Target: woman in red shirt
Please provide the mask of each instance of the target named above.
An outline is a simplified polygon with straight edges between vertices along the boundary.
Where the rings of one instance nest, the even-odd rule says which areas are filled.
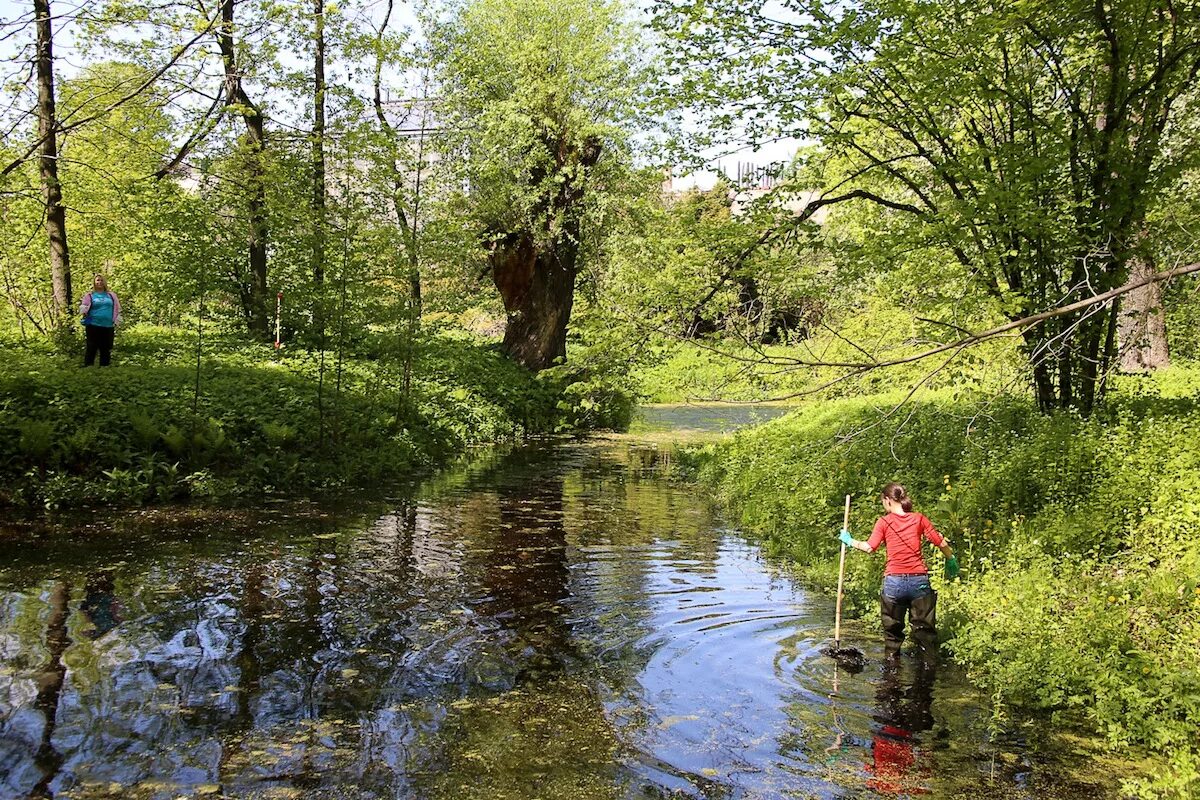
[[[903,642],[906,612],[912,626],[914,639],[926,648],[936,649],[936,593],[930,585],[928,573],[921,551],[922,542],[927,539],[939,549],[947,560],[946,567],[947,576],[953,578],[958,574],[958,564],[949,545],[924,515],[912,511],[913,505],[903,485],[891,482],[884,488],[881,498],[886,514],[877,521],[869,539],[865,541],[854,540],[844,528],[838,538],[846,545],[872,554],[881,544],[885,546],[887,559],[881,597],[881,614],[886,646],[889,651],[897,652]]]

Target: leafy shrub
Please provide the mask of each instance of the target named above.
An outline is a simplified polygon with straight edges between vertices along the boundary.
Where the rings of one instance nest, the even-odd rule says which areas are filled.
[[[559,398],[556,404],[559,416],[556,428],[560,430],[624,430],[628,428],[636,409],[636,397],[631,386],[614,374],[574,364],[567,364],[539,372],[539,380],[551,388]]]
[[[1113,746],[1137,745],[1163,755],[1169,766],[1158,778],[1128,782],[1127,791],[1146,797],[1190,797],[1200,790],[1200,626],[1200,553],[1195,546],[1200,523],[1200,408],[1183,387],[1195,385],[1197,368],[1178,367],[1161,377],[1121,380],[1116,396],[1090,421],[1067,414],[1044,416],[1022,400],[992,401],[987,409],[940,394],[891,414],[897,398],[886,396],[809,403],[790,415],[689,453],[684,461],[712,486],[745,528],[764,537],[769,546],[803,563],[814,580],[829,588],[836,579],[836,538],[845,493],[857,497],[850,527],[862,538],[880,511],[875,500],[882,485],[893,478],[905,482],[921,508],[951,540],[964,565],[964,582],[941,586],[942,634],[952,637],[948,648],[1002,704],[1088,718]],[[855,558],[848,561],[849,608],[861,612],[874,606],[883,559]]]
[[[403,403],[389,363],[327,354],[323,373],[319,356],[298,349],[277,358],[271,350],[234,339],[208,338],[196,394],[195,341],[172,330],[122,331],[110,370],[82,370],[74,358],[56,356],[48,349],[9,347],[0,363],[0,504],[53,508],[103,502],[141,502],[187,497],[216,499],[375,482],[425,468],[466,445],[554,430],[559,423],[557,385],[539,380],[495,351],[464,337],[434,333],[419,342],[411,393]]]
[[[18,420],[14,425],[18,435],[17,444],[21,453],[31,461],[35,463],[42,463],[53,448],[55,435],[53,424],[46,420]]]

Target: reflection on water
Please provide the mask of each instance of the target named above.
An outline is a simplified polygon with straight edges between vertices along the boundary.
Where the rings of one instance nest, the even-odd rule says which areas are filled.
[[[727,433],[743,427],[760,424],[774,419],[794,410],[795,406],[775,403],[763,404],[698,403],[682,405],[656,405],[641,407],[630,430],[634,433],[649,433],[669,431],[674,434],[701,433]]]
[[[413,798],[853,797],[879,795],[1104,797],[1105,790],[1060,779],[1052,760],[1021,741],[986,742],[986,705],[953,670],[905,656],[889,663],[871,631],[851,629],[844,639],[867,652],[871,665],[859,676],[835,675],[836,664],[818,651],[829,642],[829,598],[810,595],[713,516],[692,490],[658,478],[654,451],[624,443],[560,443],[490,451],[396,501],[325,513],[264,512],[234,523],[176,529],[161,520],[146,527],[9,548],[0,572],[0,796],[174,798],[179,796]]]
[[[928,794],[932,771],[926,753],[927,748],[918,735],[935,727],[932,711],[933,691],[936,674],[936,654],[923,654],[916,658],[915,673],[909,683],[904,680],[900,658],[886,657],[881,670],[881,678],[876,689],[877,710],[873,718],[877,725],[871,745],[872,761],[867,786],[878,791],[896,794]]]

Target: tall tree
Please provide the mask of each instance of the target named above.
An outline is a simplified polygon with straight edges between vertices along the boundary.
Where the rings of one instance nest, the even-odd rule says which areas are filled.
[[[658,4],[658,26],[672,41],[681,98],[708,113],[717,131],[743,125],[758,139],[781,132],[816,139],[821,149],[808,175],[826,191],[824,202],[867,202],[880,209],[872,236],[882,242],[906,236],[957,261],[975,284],[1013,320],[1105,293],[1125,282],[1149,212],[1161,190],[1170,185],[1194,142],[1181,141],[1180,102],[1200,69],[1200,11],[1165,0],[1081,0],[1039,5],[1013,1],[981,5],[958,0],[873,0],[849,5],[831,0],[785,0],[768,4],[751,0],[664,0]],[[1110,302],[1053,317],[1022,332],[1035,392],[1043,409],[1072,407],[1089,414],[1116,355],[1116,310]]]
[[[421,286],[420,232],[423,191],[428,183],[426,173],[430,138],[436,131],[432,122],[428,64],[422,69],[421,96],[407,101],[403,123],[408,130],[402,133],[389,117],[383,97],[383,73],[385,65],[397,62],[403,38],[387,32],[394,11],[393,3],[389,0],[384,17],[372,43],[374,62],[372,102],[376,118],[385,143],[385,168],[391,184],[391,205],[403,239],[408,271],[410,314],[414,322],[418,321],[422,310]],[[415,147],[403,147],[405,140],[415,143]]]
[[[34,0],[37,44],[36,65],[38,96],[39,169],[45,209],[45,229],[49,243],[49,261],[55,310],[60,325],[68,318],[73,303],[66,222],[66,214],[58,172],[58,148],[57,141],[59,122],[56,114],[52,19],[49,0]]]
[[[235,0],[220,0],[220,26],[215,30],[224,68],[224,94],[226,115],[241,117],[245,130],[241,143],[241,152],[245,174],[244,193],[249,215],[248,248],[248,273],[238,290],[249,331],[264,338],[268,335],[269,325],[267,278],[268,274],[268,247],[269,229],[266,194],[267,171],[263,156],[266,147],[265,118],[262,109],[251,100],[243,85],[235,35]]]
[[[325,65],[326,53],[324,0],[313,0],[314,30],[313,53],[313,82],[312,183],[313,239],[312,273],[314,282],[319,286],[324,283],[325,262],[326,180],[325,140],[326,132],[326,88]]]
[[[503,347],[515,360],[539,371],[566,357],[566,338],[583,251],[587,244],[587,219],[602,208],[605,190],[627,162],[627,141],[638,84],[634,42],[621,3],[580,0],[471,0],[453,7],[451,18],[432,32],[442,69],[443,99],[439,115],[453,135],[449,156],[461,162],[468,189],[466,205],[487,249],[491,276],[508,312]]]
[[[69,83],[61,85],[55,78],[54,36],[65,30],[79,52],[89,56],[101,50],[106,58],[122,48],[107,48],[103,31],[139,24],[146,20],[146,10],[112,3],[113,7],[89,4],[55,15],[48,0],[34,0],[32,17],[5,24],[13,26],[5,37],[10,44],[15,41],[15,34],[28,28],[34,31],[31,53],[19,46],[2,59],[11,67],[19,63],[26,79],[6,84],[13,95],[0,111],[3,129],[0,133],[0,181],[11,175],[18,186],[31,179],[23,165],[36,159],[37,169],[32,181],[37,185],[39,197],[38,226],[44,228],[49,245],[50,299],[44,314],[41,296],[14,297],[15,283],[6,271],[5,286],[14,309],[40,329],[50,328],[38,317],[63,322],[73,302],[70,270],[78,256],[79,237],[74,235],[68,248],[68,227],[77,232],[79,217],[65,207],[63,199],[64,184],[74,198],[75,189],[68,171],[79,159],[65,155],[68,140],[107,126],[109,119],[130,104],[144,104],[155,87],[165,76],[179,72],[194,53],[196,43],[208,37],[214,23],[204,15],[174,29],[170,46],[156,40],[145,46],[146,60],[102,94],[91,97],[89,102],[75,102]],[[25,120],[37,119],[37,137],[26,137]],[[23,186],[12,193],[15,197],[28,195]],[[6,221],[13,221],[12,212],[24,209],[6,209]],[[39,267],[38,295],[45,280]],[[26,93],[34,97],[28,107],[23,104]],[[91,65],[72,64],[86,73]]]
[[[368,158],[368,180],[378,180],[378,196],[384,203],[377,207],[375,215],[394,224],[396,271],[387,282],[389,288],[401,284],[400,308],[403,323],[398,330],[396,352],[402,365],[398,410],[408,401],[417,349],[414,345],[423,313],[423,228],[429,214],[425,199],[440,186],[433,176],[437,173],[434,141],[440,132],[432,114],[435,101],[430,98],[431,72],[428,46],[408,47],[408,30],[391,30],[394,20],[394,2],[388,0],[380,24],[368,35],[359,36],[348,48],[349,59],[360,53],[371,60],[373,69],[371,104],[374,111],[374,123],[358,153]],[[408,90],[400,101],[385,99],[385,72],[397,71],[409,78],[416,91]],[[386,296],[394,296],[394,287]]]

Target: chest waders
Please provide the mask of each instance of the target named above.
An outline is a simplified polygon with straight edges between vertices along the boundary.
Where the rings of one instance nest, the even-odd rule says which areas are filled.
[[[880,595],[880,610],[886,650],[889,654],[898,652],[904,640],[906,614],[912,629],[912,637],[926,653],[935,653],[937,649],[936,622],[937,593],[931,586],[926,594],[910,599],[890,599],[882,589]],[[886,522],[896,541],[902,541],[900,535]]]
[[[912,628],[912,638],[926,651],[935,653],[937,644],[936,629],[936,612],[937,592],[931,588],[928,593],[910,601],[900,600],[890,600],[881,590],[880,599],[880,610],[886,649],[890,652],[898,652],[904,640],[906,613]]]

